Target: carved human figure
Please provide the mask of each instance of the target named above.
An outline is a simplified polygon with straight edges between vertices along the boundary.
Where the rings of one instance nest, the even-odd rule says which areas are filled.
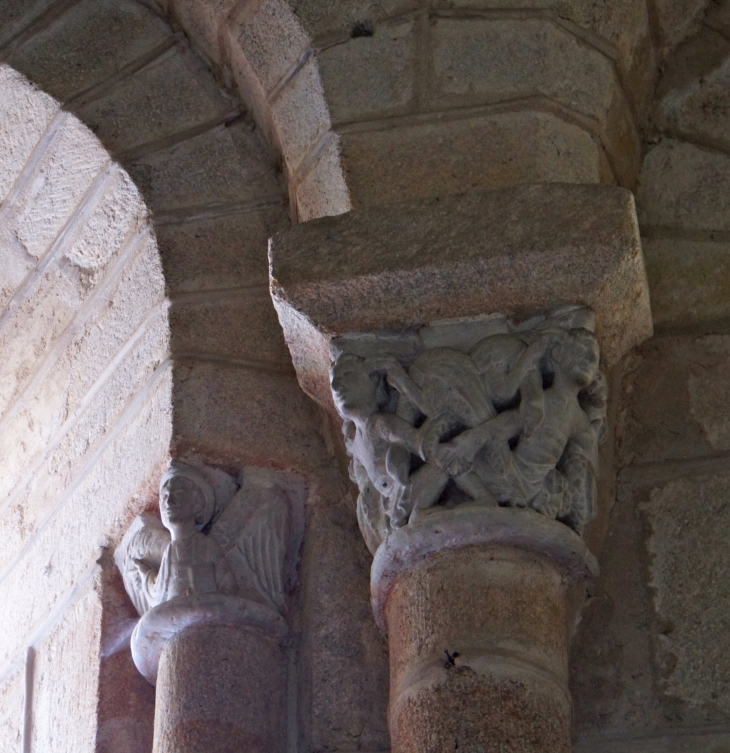
[[[136,605],[141,612],[176,597],[215,592],[233,594],[237,591],[236,581],[222,550],[215,539],[200,532],[211,520],[215,507],[214,491],[201,473],[193,467],[179,461],[173,461],[160,486],[160,514],[166,532],[154,526],[143,528],[135,537],[126,556],[132,560],[138,575],[135,579]],[[160,555],[160,539],[167,542]]]
[[[340,414],[346,420],[343,429],[347,449],[353,459],[351,474],[354,480],[362,485],[364,471],[372,486],[370,493],[379,496],[387,517],[386,527],[397,528],[407,523],[409,513],[417,503],[427,506],[436,500],[448,481],[448,475],[436,466],[427,463],[411,474],[411,455],[421,457],[421,433],[410,423],[394,412],[385,412],[393,398],[382,372],[383,359],[367,359],[346,352],[336,360],[331,369],[331,382],[335,403]]]
[[[386,352],[365,357],[344,350],[331,367],[335,405],[343,418],[347,449],[352,457],[351,472],[360,489],[358,516],[369,547],[373,549],[395,528],[407,524],[416,514],[438,504],[452,505],[471,500],[484,504],[528,507],[564,522],[579,532],[595,514],[597,445],[603,429],[606,410],[606,384],[599,370],[599,348],[592,331],[594,316],[588,308],[572,306],[516,326],[503,320],[498,331],[485,336],[466,352],[450,347],[423,348],[408,367]]]
[[[549,388],[541,391],[545,419],[530,433],[524,431],[520,411],[504,411],[493,419],[462,433],[440,449],[438,461],[452,474],[462,473],[470,467],[500,503],[521,507],[530,506],[553,517],[561,518],[579,532],[593,516],[596,496],[595,462],[598,434],[589,409],[598,415],[605,410],[605,383],[599,373],[599,353],[597,340],[590,331],[578,328],[557,334],[547,355],[547,365],[552,382]],[[582,401],[578,397],[589,388]]]

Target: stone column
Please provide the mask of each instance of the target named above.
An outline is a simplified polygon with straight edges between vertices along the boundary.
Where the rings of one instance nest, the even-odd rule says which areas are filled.
[[[393,753],[440,753],[445,750],[565,753],[571,750],[571,701],[568,686],[567,587],[596,575],[598,568],[581,535],[598,511],[598,445],[606,431],[607,370],[652,332],[648,296],[632,196],[621,189],[603,186],[535,185],[364,210],[311,222],[275,237],[271,245],[272,292],[303,389],[341,419],[353,479],[359,487],[358,516],[361,530],[374,557],[371,584],[374,615],[390,642],[391,685],[389,719]]]
[[[194,753],[201,750],[219,753],[284,753],[288,746],[287,733],[288,652],[292,644],[288,622],[289,598],[296,582],[297,561],[303,535],[303,507],[306,491],[302,483],[291,475],[250,468],[243,469],[238,479],[191,458],[186,462],[174,460],[161,484],[160,501],[161,520],[145,513],[136,518],[115,555],[129,595],[141,616],[131,636],[132,657],[138,670],[156,689],[153,753]]]
[[[219,753],[237,753],[243,750],[255,753],[284,753],[286,746],[285,726],[287,674],[286,641],[288,630],[284,620],[272,610],[240,598],[212,594],[204,596],[181,597],[149,610],[139,622],[132,639],[132,650],[137,667],[156,687],[155,722],[153,753],[185,753],[204,750]]]

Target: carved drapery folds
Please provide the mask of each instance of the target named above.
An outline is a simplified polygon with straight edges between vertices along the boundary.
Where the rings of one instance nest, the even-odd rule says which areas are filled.
[[[368,546],[373,552],[393,530],[404,526],[435,506],[450,508],[464,503],[529,508],[566,524],[580,533],[596,513],[597,448],[603,434],[606,411],[606,381],[599,368],[599,347],[594,331],[595,317],[588,308],[573,305],[517,324],[499,316],[431,326],[411,333],[340,337],[332,343],[331,383],[336,407],[345,421],[343,431],[351,462],[351,477],[359,485],[358,518]]]

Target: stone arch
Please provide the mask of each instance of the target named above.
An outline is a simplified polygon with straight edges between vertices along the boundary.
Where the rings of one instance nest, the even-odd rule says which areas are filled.
[[[311,572],[309,587],[322,604],[304,619],[308,655],[324,715],[305,705],[303,715],[316,716],[314,740],[345,734],[336,724],[346,708],[357,715],[366,735],[384,737],[384,709],[374,712],[363,690],[375,682],[385,688],[387,664],[382,656],[362,665],[347,645],[362,644],[361,653],[377,640],[355,620],[336,627],[348,637],[323,645],[313,636],[333,623],[337,605],[323,593],[336,581],[341,594],[357,591],[362,615],[368,611],[367,576],[359,561],[361,544],[355,528],[341,519],[346,489],[328,449],[328,432],[310,401],[300,391],[269,295],[266,245],[270,234],[290,223],[286,190],[265,139],[237,98],[225,91],[179,32],[175,32],[161,16],[135,0],[85,0],[62,2],[12,0],[3,6],[0,54],[14,68],[62,103],[59,117],[85,124],[122,168],[132,190],[147,207],[161,262],[160,286],[169,309],[168,417],[172,425],[164,449],[177,454],[194,453],[207,461],[228,467],[257,464],[296,470],[318,481],[311,488],[310,514],[317,518],[311,549],[304,554],[303,570]],[[17,732],[16,700],[21,703],[27,681],[35,688],[34,667],[52,684],[60,671],[69,686],[95,687],[94,660],[102,647],[116,661],[115,647],[124,646],[124,609],[110,583],[111,563],[101,545],[113,541],[118,531],[114,526],[88,544],[95,552],[85,576],[67,593],[48,592],[59,610],[39,612],[57,651],[70,640],[69,653],[89,655],[89,664],[71,669],[42,664],[48,644],[34,644],[35,624],[20,620],[18,635],[29,651],[3,670],[0,707],[9,709]],[[135,734],[146,722],[124,715],[130,710],[112,695],[109,734]],[[317,543],[336,549],[342,566],[336,576],[315,569]],[[350,691],[337,697],[322,676],[332,661],[350,676]],[[155,499],[154,488],[143,487],[125,510],[127,515]],[[34,564],[42,563],[41,583],[59,566],[45,549]],[[98,574],[93,561],[101,554],[102,573]],[[20,586],[17,582],[5,592],[8,600]],[[107,616],[113,611],[119,619],[110,626]],[[82,520],[71,522],[82,532]],[[99,505],[104,492],[97,485]]]
[[[90,745],[96,733],[96,684],[101,648],[97,639],[101,617],[97,559],[102,548],[126,522],[132,509],[144,506],[148,488],[168,456],[172,425],[168,308],[158,247],[146,204],[126,171],[118,165],[89,129],[5,63],[0,68],[0,264],[2,283],[0,318],[0,384],[1,539],[0,584],[7,621],[0,646],[3,685],[22,682],[24,662],[26,682],[33,684],[33,702],[18,714],[8,737],[24,736],[26,750]],[[74,677],[76,709],[59,709],[72,701],[53,689]]]

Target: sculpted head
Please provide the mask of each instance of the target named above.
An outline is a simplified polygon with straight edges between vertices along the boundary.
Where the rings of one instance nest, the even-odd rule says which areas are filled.
[[[586,329],[578,328],[570,330],[568,337],[557,346],[553,352],[554,359],[565,375],[578,386],[582,388],[587,387],[597,378],[599,371],[599,360],[600,356],[599,345],[595,335]]]
[[[368,415],[377,410],[376,386],[364,365],[364,359],[351,353],[342,353],[332,365],[330,372],[332,392],[337,409],[343,417],[349,417],[354,414],[363,414]]]
[[[210,520],[213,514],[215,503],[213,490],[202,474],[196,468],[174,459],[160,484],[160,511],[163,524],[170,530],[178,526],[193,525],[199,529],[203,528]]]

